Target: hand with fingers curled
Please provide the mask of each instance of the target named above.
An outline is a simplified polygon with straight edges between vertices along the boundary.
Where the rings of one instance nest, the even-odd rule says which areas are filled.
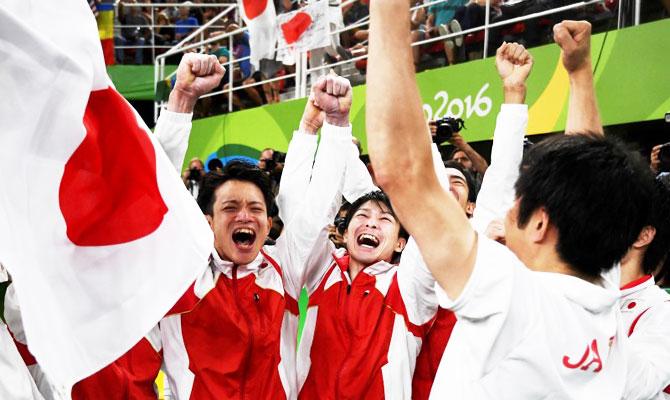
[[[554,41],[558,44],[561,49],[561,56],[563,64],[568,73],[572,73],[587,69],[590,73],[591,67],[590,42],[591,36],[591,23],[584,21],[574,21],[566,20],[554,25],[553,29],[554,35]]]
[[[198,98],[217,87],[224,75],[225,69],[218,61],[217,56],[192,53],[185,53],[178,67],[176,75],[176,83],[170,95],[168,106],[168,110],[180,112],[192,112]]]
[[[318,79],[314,84],[312,88],[312,92],[309,99],[318,109],[322,110],[325,115],[325,119],[329,124],[337,126],[349,126],[349,115],[352,104],[352,88],[350,83],[347,79],[332,73]]]
[[[496,53],[496,67],[505,87],[524,87],[527,79],[532,69],[533,63],[533,59],[531,55],[524,46],[516,43],[508,43],[504,42],[498,49]]]

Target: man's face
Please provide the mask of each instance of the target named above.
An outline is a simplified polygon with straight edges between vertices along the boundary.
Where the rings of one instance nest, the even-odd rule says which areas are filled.
[[[461,151],[456,151],[452,157],[452,161],[456,161],[457,162],[464,168],[470,170],[472,169],[472,162],[466,154],[465,152]]]
[[[189,169],[197,169],[201,171],[205,170],[204,169],[204,166],[201,160],[194,160],[189,163]]]
[[[352,259],[366,266],[371,265],[382,260],[389,262],[392,260],[394,252],[403,250],[405,243],[405,239],[399,237],[400,225],[389,209],[384,204],[373,201],[367,201],[354,214],[344,234],[347,249]]]
[[[465,177],[457,170],[452,168],[450,171],[448,168],[450,187],[450,191],[466,214],[467,214],[468,210],[468,201],[469,189]]]
[[[214,233],[215,247],[222,259],[241,265],[248,264],[256,258],[270,230],[272,224],[267,212],[267,207],[261,190],[253,183],[235,180],[230,180],[219,187],[215,192],[215,198],[213,206],[213,216],[207,216],[208,221]]]
[[[179,14],[182,19],[185,19],[189,17],[190,11],[188,7],[180,7],[179,10]]]
[[[258,165],[260,169],[265,170],[266,170],[269,160],[271,163],[273,156],[273,150],[263,150],[260,156]]]

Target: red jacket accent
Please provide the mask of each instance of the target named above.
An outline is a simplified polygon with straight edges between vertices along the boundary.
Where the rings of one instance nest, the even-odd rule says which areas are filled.
[[[154,386],[154,382],[160,370],[162,361],[162,355],[156,351],[147,339],[143,339],[116,361],[89,377],[75,384],[72,390],[72,400],[104,399],[113,400],[154,400],[158,398]]]
[[[413,378],[413,385],[412,398],[415,400],[428,400],[440,361],[445,350],[456,321],[456,317],[454,313],[444,308],[439,308],[434,322],[423,342],[422,347],[416,362],[416,366]]]

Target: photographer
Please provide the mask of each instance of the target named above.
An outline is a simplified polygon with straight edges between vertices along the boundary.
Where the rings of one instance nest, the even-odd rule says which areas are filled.
[[[266,148],[261,153],[258,164],[259,168],[268,174],[269,174],[271,180],[273,193],[277,194],[280,180],[281,180],[282,172],[284,167],[284,163],[286,155],[271,148]]]
[[[477,193],[481,185],[484,174],[489,166],[486,160],[475,150],[470,146],[464,138],[460,135],[460,131],[464,128],[464,121],[459,118],[446,117],[438,120],[430,121],[429,124],[431,135],[438,139],[437,143],[446,141],[455,147],[448,159],[459,163],[462,167],[471,172],[475,179],[475,193]]]
[[[198,158],[193,158],[189,163],[189,169],[182,173],[182,178],[187,188],[194,198],[198,198],[199,190],[201,185],[201,181],[204,175],[204,165],[202,161]]]

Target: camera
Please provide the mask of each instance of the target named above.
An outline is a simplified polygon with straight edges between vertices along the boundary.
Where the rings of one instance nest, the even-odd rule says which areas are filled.
[[[665,113],[665,121],[666,123],[670,123],[670,112],[666,112],[668,113]]]
[[[188,180],[195,181],[200,181],[202,177],[202,174],[200,170],[196,168],[191,168],[189,171],[188,176]]]
[[[449,117],[445,117],[435,121],[437,129],[436,134],[433,139],[434,142],[438,144],[442,143],[451,139],[454,134],[459,132],[465,127],[464,120],[457,118]]]

